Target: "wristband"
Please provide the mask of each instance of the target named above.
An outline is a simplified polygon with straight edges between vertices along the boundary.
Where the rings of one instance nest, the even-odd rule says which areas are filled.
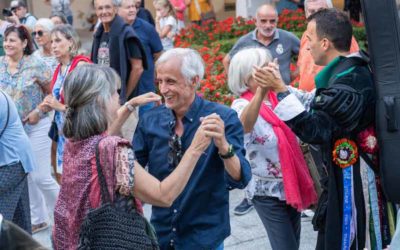
[[[235,152],[232,144],[229,144],[228,151],[227,153],[223,155],[219,153],[220,158],[224,159],[228,159],[234,156],[235,154]]]

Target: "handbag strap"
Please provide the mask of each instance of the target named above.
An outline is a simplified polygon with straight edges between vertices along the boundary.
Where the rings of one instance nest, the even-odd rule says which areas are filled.
[[[9,121],[10,112],[9,101],[6,95],[3,91],[0,91],[2,93],[6,100],[7,104],[7,116],[5,125],[3,129],[0,134],[0,138],[1,138],[5,131],[8,125]]]
[[[111,198],[109,192],[108,193],[107,183],[101,167],[100,158],[99,145],[102,140],[101,138],[96,145],[96,165],[99,181],[101,191],[101,195],[102,203],[111,203]]]
[[[108,193],[107,183],[101,167],[100,158],[100,151],[99,146],[100,142],[105,138],[101,138],[96,145],[96,166],[98,174],[100,185],[102,202],[103,204],[106,203],[111,203],[111,198],[109,192]],[[138,206],[136,203],[136,199],[137,198],[133,197],[134,201],[133,204],[136,211],[138,210]]]

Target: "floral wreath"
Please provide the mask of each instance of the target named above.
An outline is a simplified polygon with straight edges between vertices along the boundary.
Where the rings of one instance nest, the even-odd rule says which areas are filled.
[[[356,144],[354,141],[344,138],[342,139],[338,139],[335,143],[333,153],[332,151],[333,160],[339,167],[344,168],[345,168],[352,165],[357,162],[358,156],[358,149]]]

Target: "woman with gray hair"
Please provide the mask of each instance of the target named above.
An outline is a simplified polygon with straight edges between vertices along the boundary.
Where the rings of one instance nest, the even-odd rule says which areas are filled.
[[[262,67],[273,60],[268,50],[260,48],[250,48],[239,51],[232,59],[229,69],[228,85],[231,91],[240,97],[233,102],[232,107],[238,114],[244,128],[244,140],[246,151],[246,156],[249,161],[252,172],[252,178],[246,189],[246,197],[251,200],[266,229],[272,248],[277,249],[299,249],[301,224],[299,211],[306,208],[315,202],[317,198],[313,183],[298,143],[296,137],[287,125],[276,116],[273,111],[278,102],[278,97],[271,91],[260,86],[252,77],[253,68]]]
[[[56,147],[56,157],[55,165],[53,161],[53,166],[58,182],[61,182],[62,164],[63,150],[65,139],[62,132],[63,122],[63,114],[65,111],[63,88],[64,82],[68,74],[74,70],[78,66],[91,62],[90,59],[85,56],[77,54],[81,46],[79,37],[71,25],[58,25],[51,31],[51,46],[52,52],[59,64],[58,65],[54,72],[51,83],[51,94],[46,97],[40,106],[41,109],[46,111],[55,110],[54,120],[49,134],[53,141],[53,149]]]
[[[54,27],[53,23],[50,19],[46,18],[40,18],[36,23],[34,27],[34,31],[32,33],[32,37],[35,41],[38,46],[39,46],[39,50],[36,50],[32,55],[36,56],[41,59],[51,68],[53,74],[58,64],[58,63],[56,59],[52,54],[51,47],[51,32]]]
[[[68,140],[65,146],[63,182],[54,215],[55,220],[53,240],[55,249],[77,249],[79,232],[82,223],[88,211],[101,206],[100,189],[96,167],[96,150],[98,146],[100,163],[110,194],[115,206],[126,211],[135,212],[135,203],[138,203],[135,197],[147,203],[162,207],[169,207],[183,190],[191,175],[198,160],[210,143],[210,139],[205,136],[203,128],[198,129],[192,142],[179,164],[170,175],[160,181],[148,173],[135,159],[133,151],[128,141],[117,136],[111,136],[119,133],[121,126],[135,108],[150,102],[159,102],[161,97],[151,92],[131,99],[120,108],[117,90],[120,83],[119,77],[115,71],[109,67],[94,65],[84,65],[73,71],[68,77],[64,87],[65,91],[65,102],[68,106],[63,131]]]

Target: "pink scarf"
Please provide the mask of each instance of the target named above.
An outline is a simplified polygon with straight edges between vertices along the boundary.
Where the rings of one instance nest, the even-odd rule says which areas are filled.
[[[274,132],[278,139],[278,149],[283,178],[284,190],[286,198],[286,203],[300,211],[305,209],[316,202],[317,196],[312,179],[295,135],[287,125],[277,117],[275,113],[272,111],[278,103],[276,94],[271,91],[267,94],[272,105],[272,110],[263,102],[261,106],[259,115],[267,122],[272,125]],[[251,101],[254,95],[252,92],[248,91],[241,95],[241,98]]]

